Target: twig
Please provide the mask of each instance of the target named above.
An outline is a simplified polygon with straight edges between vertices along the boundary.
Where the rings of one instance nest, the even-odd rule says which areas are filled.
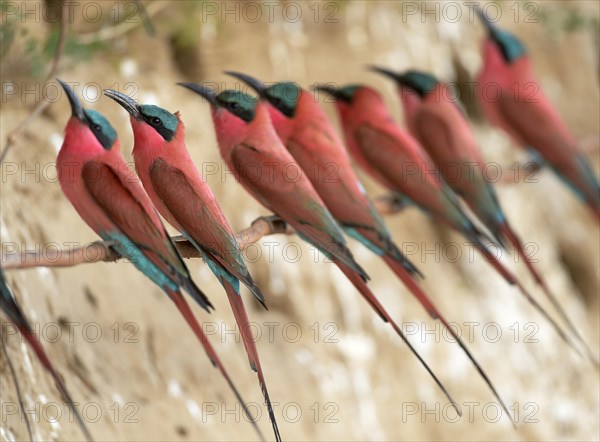
[[[47,252],[19,252],[3,254],[1,258],[2,265],[5,270],[26,269],[38,267],[69,267],[84,263],[107,262],[113,262],[118,260],[122,257],[112,248],[113,242],[96,241],[82,247],[65,250],[58,250],[56,255],[49,256]],[[294,229],[277,216],[260,217],[252,223],[250,227],[236,234],[236,240],[242,250],[259,240],[264,236],[276,234],[294,234]],[[404,207],[396,195],[392,194],[375,199],[375,207],[383,214],[391,214],[398,213]],[[186,258],[197,258],[201,255],[191,243],[181,236],[177,236],[172,238],[181,255]]]
[[[122,36],[136,28],[141,23],[136,20],[125,20],[113,26],[103,28],[98,31],[78,35],[78,39],[79,43],[87,45],[103,41],[111,40]],[[140,3],[136,3],[140,9],[140,13],[141,21],[148,30],[147,23],[151,23],[150,19],[164,8],[169,5],[170,2],[158,2],[154,1],[149,3],[144,9],[140,8]]]
[[[23,400],[21,391],[20,386],[17,375],[7,350],[5,340],[5,336],[0,337],[2,349],[7,361],[8,366],[11,373],[17,396],[25,422],[30,441],[34,442],[30,420],[28,416],[28,413],[23,410],[26,410],[26,405]]]
[[[0,164],[2,163],[19,136],[24,132],[28,125],[40,115],[50,104],[50,100],[40,100],[32,110],[27,117],[22,120],[8,135],[6,141],[5,146],[0,155]],[[68,16],[68,1],[62,3],[59,37],[52,64],[50,69],[46,77],[46,83],[54,77],[58,70],[58,67],[64,51],[69,20],[65,18]]]

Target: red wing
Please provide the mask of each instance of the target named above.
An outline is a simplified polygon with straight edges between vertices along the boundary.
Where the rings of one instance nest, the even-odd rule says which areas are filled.
[[[132,190],[113,168],[102,162],[96,162],[92,161],[85,164],[82,173],[82,178],[89,193],[121,232],[141,248],[142,252],[165,273],[172,276],[175,270],[180,276],[189,274],[156,214],[156,220],[152,220],[149,214],[141,203],[134,195]]]
[[[497,108],[501,116],[527,145],[522,147],[538,150],[549,161],[554,164],[559,164],[563,162],[569,162],[569,158],[577,152],[558,127],[559,123],[549,114],[543,108],[540,102],[534,102],[535,98],[516,101],[513,95],[504,93],[499,97]]]
[[[440,181],[437,170],[432,161],[424,152],[412,152],[401,145],[402,141],[387,133],[367,124],[364,124],[357,129],[357,139],[359,147],[366,160],[389,180],[397,186],[397,190],[404,194],[418,205],[432,212],[444,213],[444,209],[440,206],[441,202]]]
[[[198,245],[205,253],[235,276],[241,279],[247,277],[248,271],[242,257],[238,244],[235,239],[221,224],[210,208],[194,189],[183,172],[179,169],[170,165],[161,158],[155,160],[150,169],[150,177],[154,190],[165,205],[181,225],[184,230]]]
[[[296,179],[289,170],[290,166],[300,167],[292,161],[283,160],[247,144],[241,144],[233,148],[231,155],[233,166],[243,183],[257,199],[294,227],[301,236],[324,251],[334,254],[341,260],[354,267],[354,263],[348,250],[342,233],[334,219],[324,205],[306,177]]]
[[[311,167],[308,172],[304,166],[306,173],[310,175],[315,188],[329,210],[338,222],[343,225],[354,226],[360,226],[380,232],[384,232],[385,228],[370,202],[362,186],[354,172],[348,159],[344,158],[345,152],[335,155],[321,156],[319,150],[309,146],[304,146],[302,142],[297,140],[289,140],[288,147],[297,155],[302,155],[298,163],[306,165],[310,163]],[[335,146],[322,146],[323,142],[334,142],[324,135],[317,141],[326,152],[338,148]]]
[[[441,169],[445,163],[461,161],[464,156],[463,151],[464,146],[457,145],[455,136],[453,136],[453,129],[449,127],[448,122],[434,112],[424,109],[416,114],[413,127],[417,138],[428,153],[436,162]]]

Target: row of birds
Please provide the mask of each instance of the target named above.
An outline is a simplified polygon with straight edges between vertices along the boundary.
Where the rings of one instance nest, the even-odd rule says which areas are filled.
[[[339,88],[320,86],[315,89],[334,98],[344,134],[344,144],[313,94],[292,82],[265,84],[243,73],[227,72],[250,86],[258,93],[258,99],[240,91],[228,90],[217,93],[203,85],[179,83],[208,100],[222,158],[244,188],[258,201],[293,227],[300,237],[320,250],[337,265],[378,315],[397,332],[460,414],[460,409],[435,374],[407,340],[402,331],[367,286],[368,277],[345,244],[344,232],[381,257],[433,318],[441,321],[473,364],[509,417],[510,413],[487,375],[417,281],[422,275],[394,243],[384,222],[352,169],[349,152],[357,164],[406,203],[421,208],[432,217],[463,234],[508,283],[517,287],[569,345],[579,351],[577,344],[543,308],[488,248],[489,242],[513,246],[593,364],[598,362],[523,249],[521,241],[511,228],[493,188],[483,172],[483,158],[464,114],[456,104],[439,92],[446,86],[428,73],[413,70],[401,74],[377,67],[371,68],[396,81],[405,112],[409,133],[394,121],[379,92],[365,85],[351,85]],[[163,290],[175,304],[234,393],[260,437],[264,438],[241,396],[182,295],[182,288],[208,313],[214,306],[198,287],[159,218],[159,214],[195,246],[223,286],[240,330],[252,370],[256,371],[277,441],[281,438],[240,290],[241,281],[266,309],[265,298],[248,271],[235,236],[211,190],[192,161],[185,144],[185,128],[180,116],[154,105],[139,104],[129,96],[110,89],[104,92],[129,112],[134,136],[133,158],[141,182],[132,182],[113,126],[97,111],[84,108],[70,86],[60,80],[73,110],[56,164],[63,192],[86,223]],[[515,36],[497,27],[480,13],[488,32],[483,51],[484,65],[479,78],[479,98],[486,84],[493,82],[503,90],[499,100],[480,100],[481,107],[491,122],[505,130],[517,143],[532,152],[536,160],[550,166],[600,218],[600,187],[589,163],[548,99],[540,91],[534,100],[515,100],[514,84],[527,88],[535,79],[525,48]],[[65,401],[71,405],[88,440],[92,437],[75,407],[62,378],[55,370],[9,290],[3,274],[1,307],[24,335],[54,379]],[[331,163],[337,166],[336,180],[323,180],[320,172],[287,179],[285,168],[292,164],[306,171],[317,165],[324,174]],[[475,165],[474,171],[443,180],[447,165]],[[464,201],[490,233],[481,230],[464,210]],[[420,176],[406,174],[406,164],[413,164],[423,172]],[[437,167],[440,177],[425,173]]]

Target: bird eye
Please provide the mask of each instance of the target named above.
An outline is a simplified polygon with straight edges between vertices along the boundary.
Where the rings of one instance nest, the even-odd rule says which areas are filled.
[[[101,130],[101,126],[97,124],[95,126],[94,124],[93,130],[96,132],[100,132]]]
[[[160,126],[162,123],[161,119],[157,117],[153,117],[151,120],[152,124],[156,126]]]
[[[230,103],[230,108],[235,110],[239,108],[239,103],[235,102],[231,102],[233,103]]]

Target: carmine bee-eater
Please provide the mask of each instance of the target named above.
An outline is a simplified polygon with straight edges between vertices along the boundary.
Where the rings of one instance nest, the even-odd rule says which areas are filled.
[[[8,318],[20,332],[36,355],[38,359],[45,369],[52,377],[59,392],[63,400],[71,410],[87,440],[92,441],[93,439],[70,394],[63,379],[50,360],[48,356],[35,333],[33,328],[25,316],[11,293],[4,276],[2,268],[0,266],[0,310],[4,312]]]
[[[440,320],[472,361],[486,382],[490,380],[456,333],[413,277],[419,275],[418,271],[402,253],[394,243],[384,221],[365,192],[353,169],[346,149],[326,114],[312,93],[291,82],[283,82],[267,85],[245,74],[228,72],[231,75],[242,80],[258,92],[259,96],[268,103],[267,107],[274,127],[280,139],[308,177],[327,208],[345,231],[383,259],[386,263],[403,282],[432,317]]]
[[[262,435],[240,395],[181,292],[181,288],[185,289],[201,307],[209,312],[213,305],[192,280],[189,271],[167,233],[153,205],[137,179],[123,158],[115,130],[101,114],[91,109],[84,109],[79,100],[69,85],[59,80],[71,103],[72,115],[65,130],[65,138],[57,159],[58,177],[62,190],[83,220],[104,240],[113,242],[115,250],[124,257],[162,289],[175,304],[202,344],[212,364],[219,369],[252,422],[261,439]]]
[[[515,143],[529,152],[536,163],[542,166],[548,165],[594,213],[600,221],[600,183],[583,151],[555,108],[541,89],[535,75],[531,61],[523,44],[516,36],[496,26],[481,10],[476,9],[487,30],[488,35],[483,46],[483,65],[475,84],[475,94],[481,108],[491,123],[501,128],[511,136]]]
[[[417,206],[434,218],[450,226],[462,234],[473,243],[491,265],[509,284],[517,286],[529,302],[551,323],[563,340],[578,352],[577,347],[539,303],[534,299],[518,280],[485,245],[488,239],[473,223],[462,209],[458,197],[439,174],[432,159],[417,141],[394,121],[380,94],[370,87],[361,85],[350,85],[338,89],[322,86],[317,89],[335,98],[337,111],[340,116],[347,145],[356,162],[384,186],[393,191],[399,192],[403,198]]]
[[[233,232],[222,211],[212,191],[195,166],[188,152],[185,142],[185,127],[179,115],[153,105],[141,105],[127,95],[108,89],[104,93],[129,111],[134,137],[133,155],[137,172],[148,195],[161,215],[195,246],[224,288],[238,325],[252,369],[257,372],[261,388],[265,398],[276,439],[281,440],[265,381],[254,339],[251,334],[248,317],[240,292],[240,280],[244,283],[264,307],[264,297],[250,275]]]
[[[384,321],[389,322],[430,374],[459,413],[458,407],[447,391],[425,362],[407,340],[401,330],[385,310],[366,284],[367,276],[364,271],[356,262],[347,246],[342,232],[307,177],[300,172],[301,168],[282,144],[271,123],[267,104],[239,91],[227,90],[217,94],[207,87],[191,83],[179,83],[183,86],[199,94],[208,100],[211,105],[211,112],[221,154],[227,166],[246,190],[259,202],[293,227],[301,238],[314,246],[335,263]]]
[[[400,74],[383,68],[373,67],[372,69],[392,79],[397,83],[407,125],[411,133],[420,143],[431,157],[448,185],[464,200],[491,232],[496,240],[504,247],[512,245],[527,267],[536,282],[543,290],[555,308],[577,338],[586,348],[588,355],[592,354],[572,322],[535,267],[526,252],[519,238],[509,224],[491,182],[487,179],[484,168],[484,160],[464,113],[459,106],[446,91],[447,86],[429,73],[413,70]]]

